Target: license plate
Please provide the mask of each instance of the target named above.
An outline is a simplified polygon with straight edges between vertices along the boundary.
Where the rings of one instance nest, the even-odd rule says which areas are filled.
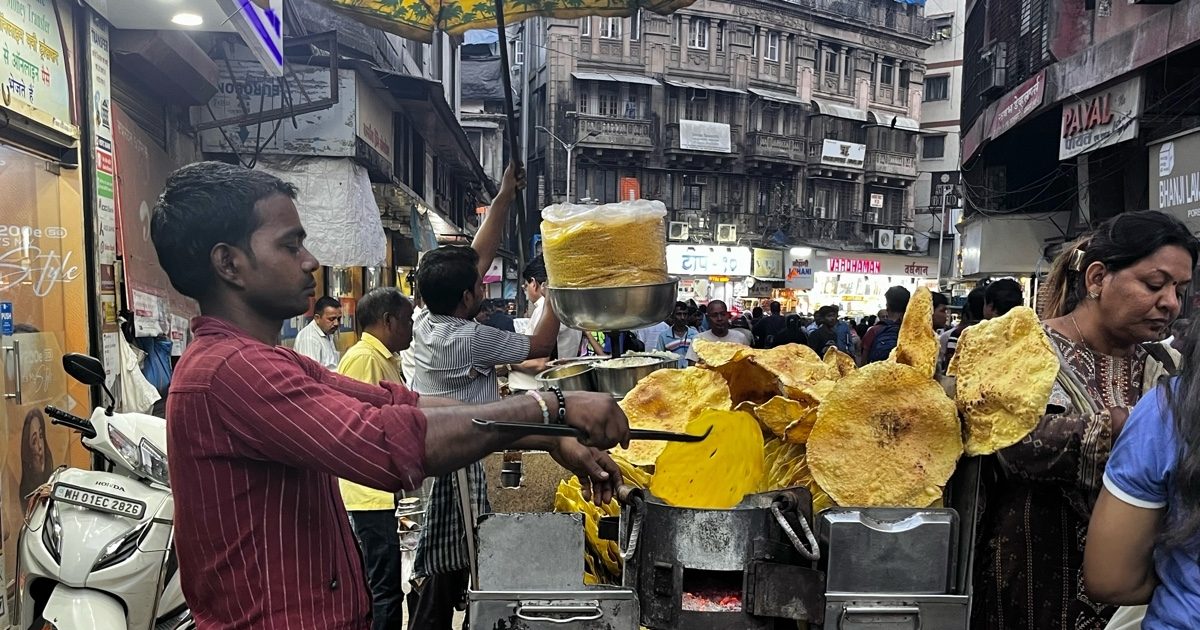
[[[144,515],[146,510],[146,503],[82,488],[62,483],[56,483],[53,489],[52,496],[54,500],[95,510],[137,519],[141,519]]]

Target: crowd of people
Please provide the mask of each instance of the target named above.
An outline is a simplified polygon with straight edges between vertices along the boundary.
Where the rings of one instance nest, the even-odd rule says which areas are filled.
[[[628,441],[628,421],[610,396],[519,387],[502,400],[498,376],[531,377],[552,358],[604,351],[616,344],[675,353],[682,367],[696,362],[694,341],[704,338],[762,348],[804,342],[820,354],[835,347],[864,364],[885,359],[895,346],[911,294],[901,286],[886,291],[884,311],[858,321],[842,318],[836,305],[819,308],[810,321],[775,304],[739,317],[718,299],[701,306],[680,301],[667,321],[619,338],[597,338],[563,327],[546,297],[545,266],[535,259],[523,273],[532,316],[518,319],[485,298],[482,277],[496,250],[521,175],[512,170],[470,247],[445,246],[425,254],[417,274],[415,305],[395,288],[373,289],[354,304],[359,340],[342,355],[333,341],[342,320],[342,302],[322,297],[291,350],[280,345],[282,322],[307,310],[314,296],[317,261],[307,252],[292,187],[268,174],[207,161],[173,173],[153,214],[152,235],[163,268],[179,291],[198,300],[203,316],[193,322],[194,337],[176,371],[167,412],[178,560],[185,595],[199,628],[398,628],[404,623],[394,492],[434,480],[418,548],[408,628],[447,630],[463,602],[473,541],[466,524],[489,509],[481,457],[509,448],[545,450],[580,478],[595,501],[608,501],[621,477],[605,449]],[[1061,365],[1045,416],[1028,437],[986,460],[973,574],[972,628],[1190,628],[1200,620],[1200,398],[1200,349],[1194,329],[1179,320],[1200,245],[1178,220],[1154,211],[1118,215],[1063,250],[1049,275],[1043,326]],[[1017,281],[1002,279],[974,288],[953,323],[947,297],[936,293],[930,327],[941,334],[943,371],[965,330],[1028,302]],[[528,423],[565,422],[583,431],[587,439],[505,438],[473,425],[473,417]]]

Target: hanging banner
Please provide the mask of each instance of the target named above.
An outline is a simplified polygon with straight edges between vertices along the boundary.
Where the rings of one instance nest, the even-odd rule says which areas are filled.
[[[1109,147],[1137,137],[1139,128],[1138,122],[1141,102],[1141,77],[1135,77],[1117,85],[1076,98],[1063,106],[1059,155],[1059,159],[1063,160],[1104,147]]]
[[[800,290],[810,290],[814,288],[814,272],[812,268],[810,259],[807,257],[792,257],[785,280],[785,287],[789,289]]]
[[[94,105],[93,118],[93,145],[95,149],[95,182],[98,229],[98,247],[97,258],[100,265],[111,265],[115,263],[117,249],[115,188],[114,183],[114,163],[111,106],[109,35],[107,24],[96,14],[92,14],[90,24],[90,53],[88,57]]]

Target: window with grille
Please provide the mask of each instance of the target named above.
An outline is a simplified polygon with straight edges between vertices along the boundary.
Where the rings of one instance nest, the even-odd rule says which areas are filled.
[[[581,21],[580,31],[582,36],[591,36],[591,17],[583,17]]]
[[[718,52],[724,51],[724,38],[725,22],[718,22],[716,33],[716,48]]]
[[[893,83],[896,63],[895,59],[888,57],[884,57],[880,73],[880,82],[885,85],[890,85]]]
[[[765,59],[769,61],[779,61],[779,32],[768,31],[766,39],[766,44]]]
[[[686,183],[682,185],[681,195],[682,201],[681,207],[685,210],[693,210],[698,211],[703,209],[704,186],[699,184],[692,184]]]
[[[940,76],[926,77],[925,82],[925,86],[924,101],[928,102],[949,100],[949,76],[944,75]]]
[[[828,49],[825,54],[825,71],[828,73],[838,73],[838,59],[839,55],[836,48]]]
[[[586,114],[590,113],[590,91],[586,83],[580,82],[578,90],[578,96],[577,113],[582,114]]]
[[[601,28],[600,37],[603,39],[621,39],[622,18],[604,18],[601,22]]]
[[[682,17],[676,14],[672,19],[671,38],[672,45],[679,45],[682,37],[681,33],[682,29]]]
[[[709,45],[708,41],[710,24],[708,19],[701,18],[693,18],[690,23],[689,47],[694,49],[707,50]]]
[[[642,16],[640,8],[634,15],[629,18],[630,24],[630,37],[631,41],[639,41],[640,39],[642,28]]]
[[[691,120],[698,120],[702,121],[708,119],[709,92],[705,90],[695,89],[688,88],[687,93],[687,98],[685,104],[685,118]]]
[[[931,27],[931,40],[936,41],[945,41],[953,38],[953,15],[944,15],[930,19]]]
[[[780,107],[776,104],[768,103],[764,103],[762,107],[760,122],[760,131],[768,133],[778,133],[777,127],[780,116]]]
[[[922,159],[942,159],[945,155],[945,136],[926,136],[923,140]]]

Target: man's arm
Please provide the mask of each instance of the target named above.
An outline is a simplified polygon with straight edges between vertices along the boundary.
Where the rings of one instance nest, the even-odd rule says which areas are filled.
[[[548,358],[557,348],[557,342],[561,324],[548,298],[547,297],[543,310],[543,314],[534,330],[530,340],[530,347],[528,359],[537,359]]]
[[[504,174],[501,187],[484,218],[472,243],[472,247],[479,255],[478,271],[481,276],[486,274],[499,248],[503,235],[518,188],[524,188],[524,169],[510,163]]]
[[[210,403],[226,408],[219,419],[243,456],[327,473],[370,487],[393,491],[417,487],[425,477],[447,473],[479,460],[488,453],[512,447],[520,442],[497,432],[485,430],[471,421],[477,418],[508,422],[541,423],[541,407],[527,395],[483,406],[442,406],[419,410],[417,395],[397,384],[370,385],[327,372],[321,380],[308,374],[315,362],[298,362],[281,350],[250,346],[231,356],[212,381]],[[628,421],[609,395],[580,392],[567,393],[567,423],[586,432],[586,445],[604,448],[628,441]],[[608,483],[608,479],[591,479],[596,483]]]

